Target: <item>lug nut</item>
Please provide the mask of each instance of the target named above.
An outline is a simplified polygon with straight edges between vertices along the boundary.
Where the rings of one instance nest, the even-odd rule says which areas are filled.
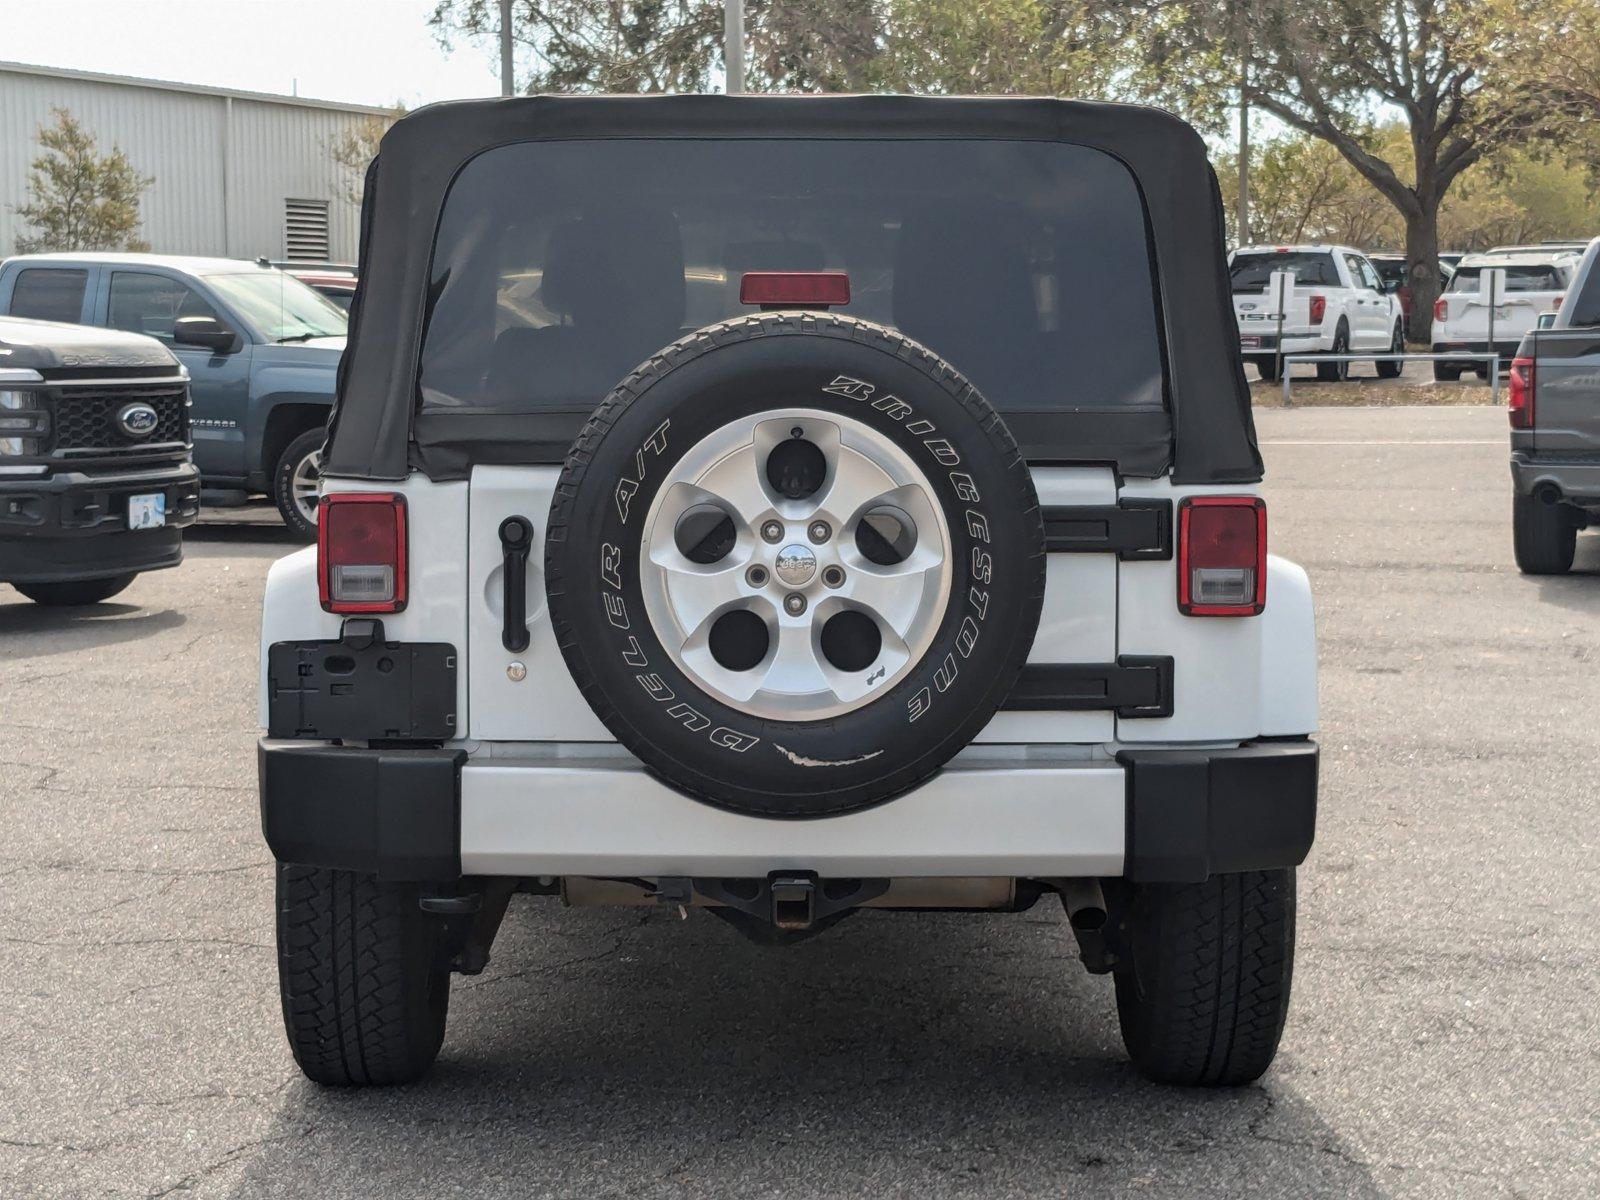
[[[768,580],[768,573],[765,567],[758,565],[753,565],[746,571],[746,579],[749,586],[758,588],[765,586]]]
[[[760,532],[764,540],[769,543],[775,543],[782,539],[784,532],[783,525],[774,519],[763,524]]]
[[[813,543],[819,544],[827,542],[831,535],[831,529],[827,523],[819,520],[812,523],[808,530],[808,536]]]
[[[802,615],[806,609],[807,603],[803,595],[796,593],[791,593],[784,600],[785,611],[792,616]]]
[[[831,565],[823,569],[822,578],[825,585],[831,588],[839,588],[845,581],[845,571],[837,565]]]

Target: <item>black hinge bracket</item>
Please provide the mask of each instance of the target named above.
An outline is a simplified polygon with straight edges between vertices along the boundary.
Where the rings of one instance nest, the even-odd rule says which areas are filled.
[[[1172,502],[1162,499],[1125,499],[1114,505],[1042,506],[1046,551],[1054,553],[1116,553],[1121,560],[1165,560],[1173,557]]]
[[[1120,718],[1169,718],[1173,713],[1173,687],[1174,659],[1169,656],[1120,656],[1115,664],[1028,664],[1001,708],[1014,711],[1112,711]]]

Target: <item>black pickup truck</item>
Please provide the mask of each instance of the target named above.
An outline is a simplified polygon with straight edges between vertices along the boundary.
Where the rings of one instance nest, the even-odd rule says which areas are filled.
[[[1519,569],[1528,575],[1562,574],[1570,570],[1575,556],[1576,534],[1600,521],[1600,265],[1600,238],[1588,244],[1556,315],[1523,337],[1512,363],[1509,378],[1514,553]]]
[[[124,590],[140,572],[177,566],[182,558],[181,529],[194,521],[199,509],[199,476],[191,460],[188,374],[161,343],[140,335],[17,318],[0,318],[0,580],[42,605],[96,604]]]

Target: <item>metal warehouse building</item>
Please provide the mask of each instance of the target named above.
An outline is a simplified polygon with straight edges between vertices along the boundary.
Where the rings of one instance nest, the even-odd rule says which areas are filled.
[[[395,115],[386,109],[0,62],[0,256],[12,253],[22,226],[13,208],[27,201],[29,166],[40,153],[38,130],[54,122],[53,108],[67,109],[94,138],[101,154],[120,146],[138,172],[154,179],[141,202],[142,235],[154,252],[279,259],[356,261],[358,209],[346,196],[347,172],[333,161],[332,144],[345,129]]]

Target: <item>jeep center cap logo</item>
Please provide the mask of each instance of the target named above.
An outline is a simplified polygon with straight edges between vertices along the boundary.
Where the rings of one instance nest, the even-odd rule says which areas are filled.
[[[816,559],[812,550],[806,546],[792,543],[778,552],[775,564],[775,572],[785,584],[795,587],[802,586],[809,582],[816,570]]]
[[[139,439],[147,437],[155,431],[159,419],[157,411],[148,403],[136,402],[125,405],[117,411],[115,418],[118,427],[128,438]]]

